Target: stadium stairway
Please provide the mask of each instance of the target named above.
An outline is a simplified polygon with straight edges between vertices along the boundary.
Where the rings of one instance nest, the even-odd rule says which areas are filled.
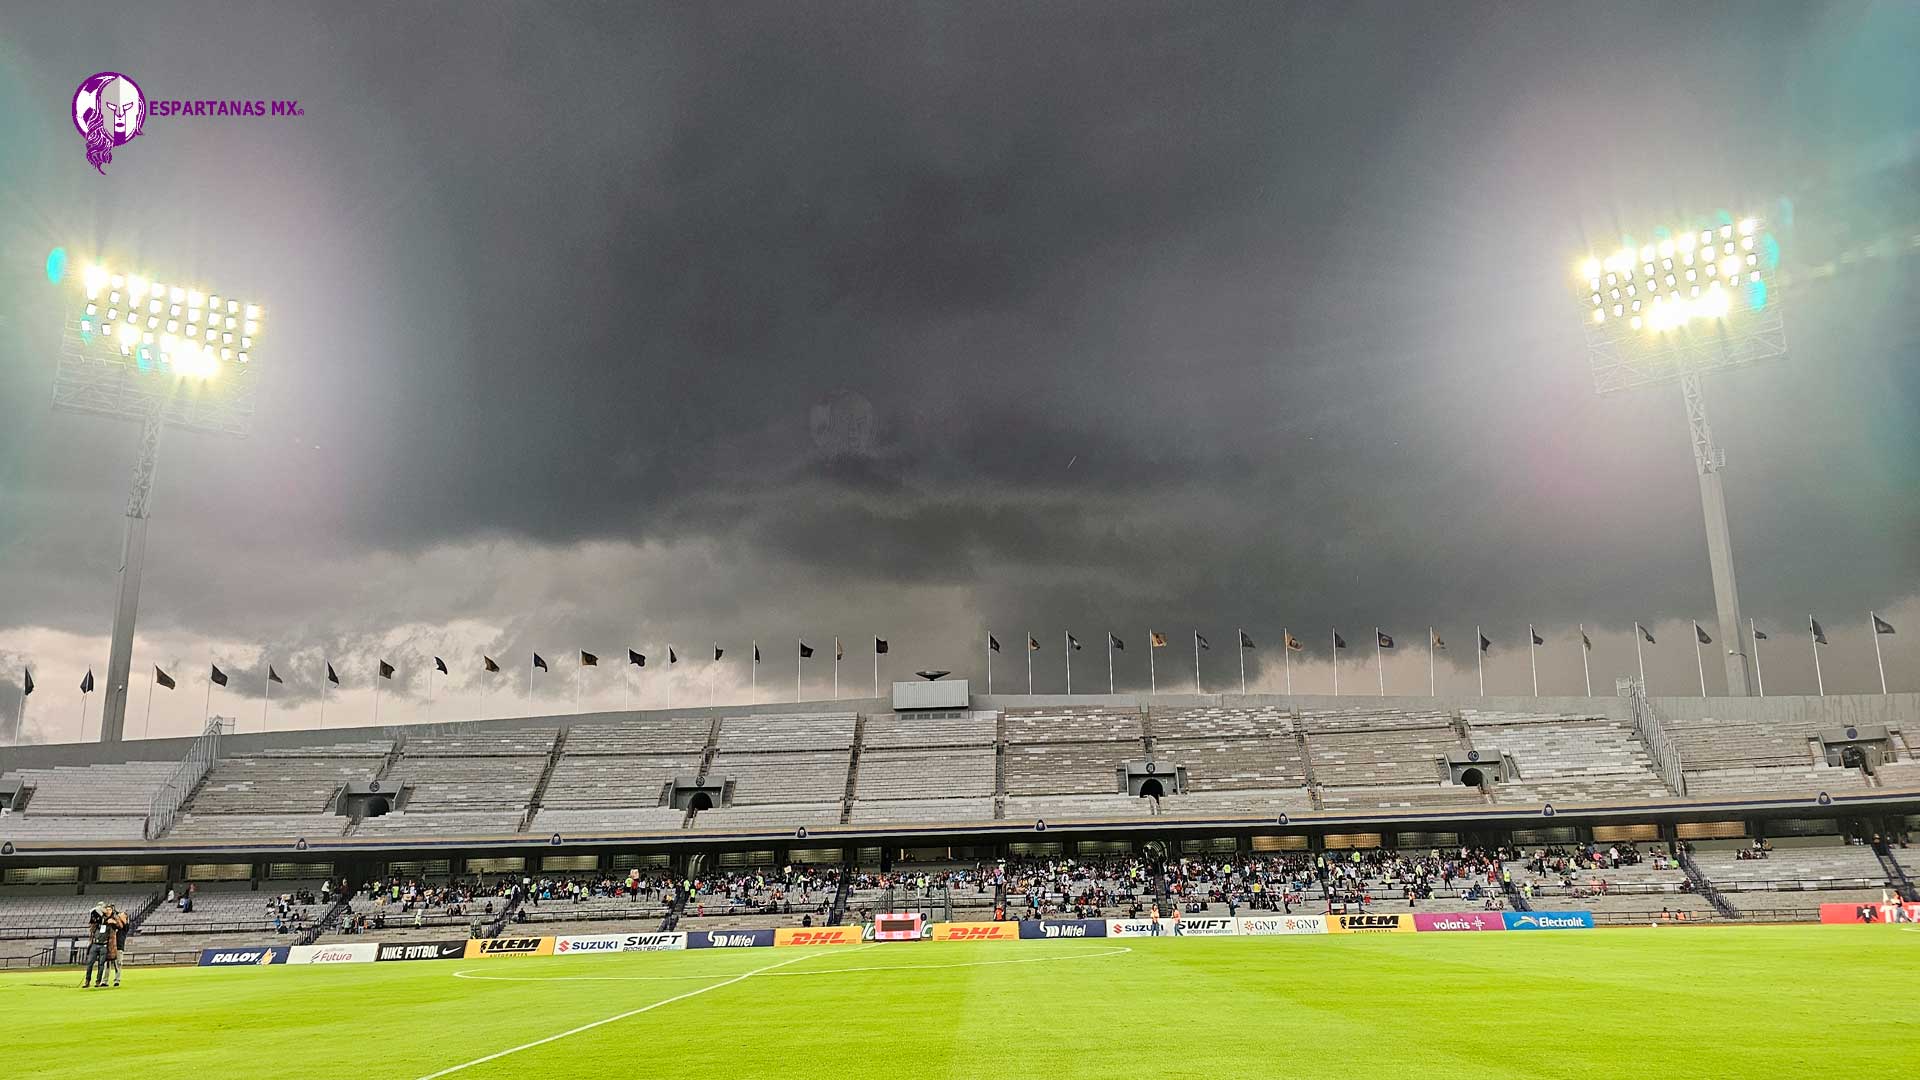
[[[382,782],[387,779],[391,771],[403,755],[407,739],[405,730],[395,729],[389,750],[372,778],[373,782]],[[364,819],[362,815],[354,815],[340,835],[345,836],[352,836],[357,833]],[[330,813],[336,812],[338,800],[345,790],[344,786],[337,790],[324,809]]]
[[[867,713],[856,713],[855,726],[850,753],[846,782],[843,794],[840,824],[851,824],[854,804],[856,798],[861,755],[864,743],[867,717]]]
[[[1876,850],[1876,854],[1888,877],[1902,899],[1911,902],[1920,901],[1920,892],[1906,873],[1905,869],[1893,854],[1890,848]]]
[[[1007,766],[1006,762],[1008,726],[1005,709],[996,713],[996,730],[994,747],[995,755],[995,780],[993,816],[995,820],[1004,820],[1006,816],[1006,802],[1008,791]]]
[[[343,889],[342,895],[336,897],[322,917],[300,936],[296,943],[302,945],[310,945],[337,926],[348,905],[349,898]]]
[[[1502,890],[1512,910],[1524,912],[1534,910],[1532,903],[1518,884],[1511,879],[1510,875],[1503,873],[1501,880]]]
[[[142,924],[159,906],[165,898],[161,892],[157,891],[149,896],[139,911],[132,916],[128,923],[127,932],[130,935],[138,932]]]
[[[1312,755],[1304,725],[1296,711],[1294,715],[1294,733],[1297,749],[1302,765],[1304,782],[1312,809],[1317,810],[1324,809],[1324,803],[1312,762]]]
[[[675,892],[661,923],[660,932],[671,932],[677,925],[680,918],[685,911],[688,900],[688,892],[685,883],[675,883]]]
[[[1678,861],[1698,894],[1706,899],[1720,916],[1727,919],[1739,919],[1742,915],[1699,868],[1687,846],[1683,843],[1677,846]]]
[[[559,730],[550,749],[548,760],[537,781],[529,802],[516,831],[523,833],[528,831],[529,827],[543,805],[544,797],[552,777],[564,751],[571,728],[563,725]]]
[[[826,923],[829,926],[838,926],[843,922],[849,905],[852,881],[856,868],[854,859],[850,854],[842,861],[839,879]]]

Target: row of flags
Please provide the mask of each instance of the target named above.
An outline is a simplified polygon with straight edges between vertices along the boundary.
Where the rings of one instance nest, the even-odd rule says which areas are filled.
[[[1812,644],[1820,694],[1825,693],[1817,647],[1830,644],[1826,631],[1816,617],[1809,615],[1807,628]],[[1870,612],[1877,662],[1880,658],[1878,637],[1897,634],[1896,627],[1876,613]],[[175,677],[157,665],[153,669],[151,686],[171,690],[178,688]],[[1377,626],[1374,631],[1377,652],[1396,650],[1396,637]],[[1283,655],[1305,651],[1306,647],[1290,630],[1282,630]],[[1210,639],[1195,629],[1193,637],[1196,658],[1195,683],[1199,684],[1198,653],[1212,650]],[[1112,686],[1111,652],[1126,650],[1125,640],[1110,631],[1105,634],[1109,657],[1110,691]],[[20,709],[37,688],[30,667],[23,669]],[[216,664],[211,664],[208,686],[228,687],[231,677]],[[391,681],[399,671],[393,663],[381,658],[376,667],[378,680]],[[875,636],[871,650],[876,663],[875,692],[877,696],[877,658],[890,652],[889,640]],[[1652,630],[1635,621],[1636,653],[1640,643],[1658,644]],[[1044,650],[1039,638],[1028,632],[1025,650],[1029,657],[1028,680],[1031,691],[1031,655]],[[629,667],[646,668],[650,657],[630,647],[625,651]],[[324,683],[338,688],[343,682],[331,660],[324,662]],[[1164,632],[1148,631],[1149,652],[1170,647]],[[1758,663],[1759,642],[1771,640],[1769,633],[1750,622],[1749,629]],[[578,652],[579,668],[599,667],[600,655],[582,649]],[[535,650],[531,654],[528,672],[552,670],[548,660]],[[1714,645],[1714,638],[1696,620],[1693,624],[1696,645]],[[1482,657],[1498,643],[1476,627],[1478,650]],[[93,671],[89,668],[79,685],[83,698],[97,689]],[[1350,645],[1338,628],[1330,628],[1332,648],[1336,654]],[[1254,640],[1245,630],[1237,630],[1237,643],[1242,652],[1258,648]],[[1447,651],[1447,643],[1435,629],[1429,628],[1429,650]],[[1549,644],[1536,627],[1529,623],[1528,638],[1530,649]],[[504,669],[492,656],[481,655],[483,673],[498,674]],[[1068,653],[1083,651],[1083,643],[1069,630],[1064,641]],[[269,686],[286,684],[275,665],[268,664],[266,679]],[[1584,654],[1594,649],[1591,638],[1582,625],[1576,632]],[[986,641],[989,654],[1003,653],[1002,642],[989,630]],[[796,653],[801,660],[813,658],[817,650],[798,639]],[[837,664],[846,658],[844,643],[836,636],[833,647],[837,683]],[[433,656],[433,669],[442,676],[452,673],[443,657]],[[676,648],[669,644],[667,662],[671,666],[682,662]],[[757,667],[763,660],[758,642],[751,645],[752,663]],[[714,663],[722,660],[727,650],[716,643],[712,651]],[[1880,678],[1883,693],[1887,693],[1884,666],[1881,661]],[[988,660],[988,693],[992,692],[991,654]],[[1241,670],[1242,690],[1245,686],[1244,656]],[[1287,693],[1292,693],[1289,662]],[[1704,667],[1700,685],[1705,696]],[[1069,689],[1071,693],[1071,664],[1069,659]],[[1640,674],[1644,686],[1644,661]],[[1338,693],[1338,668],[1334,687]],[[1535,694],[1539,691],[1536,669]],[[1480,689],[1484,695],[1484,672]],[[1763,675],[1760,688],[1764,697]]]

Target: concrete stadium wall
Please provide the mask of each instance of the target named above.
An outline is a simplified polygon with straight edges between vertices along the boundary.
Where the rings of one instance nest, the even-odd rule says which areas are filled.
[[[1736,698],[1654,697],[1648,700],[1659,719],[1695,720],[1708,718],[1729,722],[1766,722],[1813,731],[1827,728],[1879,724],[1892,728],[1904,728],[1908,733],[1920,732],[1920,692],[1882,695],[1779,696]]]

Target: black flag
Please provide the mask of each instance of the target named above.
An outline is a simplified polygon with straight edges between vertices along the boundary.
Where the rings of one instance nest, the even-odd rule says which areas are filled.
[[[1756,640],[1769,640],[1769,637],[1766,632],[1758,630],[1755,626],[1753,633]]]
[[[215,665],[211,665],[210,679],[216,685],[224,687],[228,685],[228,676]]]
[[[483,655],[483,667],[485,672],[492,673],[497,673],[501,670],[496,661],[489,657]]]
[[[835,660],[839,661],[844,659],[844,648],[841,639],[835,637]]]
[[[1028,643],[1028,651],[1039,651],[1041,647],[1038,641],[1030,633]]]
[[[1432,631],[1432,645],[1437,650],[1446,651],[1446,644],[1437,631]]]
[[[390,680],[393,676],[395,672],[394,666],[384,660],[380,660],[378,668],[379,677]]]
[[[757,664],[761,662],[761,654],[756,642],[752,647],[753,655],[753,663]]]
[[[23,699],[34,691],[34,683],[32,678],[30,669],[23,669],[24,677],[22,695]]]
[[[1546,644],[1544,640],[1530,624],[1530,635],[1533,645],[1538,646]]]
[[[278,675],[277,671],[270,664],[268,675],[268,681],[271,683],[279,683],[284,685],[284,681],[282,677]]]
[[[583,650],[580,653],[580,662],[582,667],[598,665],[598,659],[597,655]]]
[[[1244,649],[1254,649],[1255,645],[1252,639],[1243,631],[1239,631],[1240,647]]]
[[[889,644],[887,640],[875,637],[875,654],[887,654],[889,651]]]
[[[713,659],[716,663],[723,658],[724,650],[716,644],[713,651],[714,653]]]
[[[1712,644],[1713,640],[1701,626],[1696,622],[1694,626],[1696,633],[1697,641],[1701,644]]]
[[[156,666],[154,670],[155,672],[155,681],[158,686],[172,690],[176,688],[176,683],[174,679],[163,670]]]
[[[1394,640],[1389,634],[1376,630],[1378,644],[1381,649],[1392,649],[1396,646]]]
[[[644,667],[646,663],[646,658],[644,654],[641,654],[630,648],[628,651],[628,657],[630,665]]]
[[[84,695],[93,691],[95,687],[93,674],[89,668],[79,687]]]
[[[1874,628],[1876,634],[1892,635],[1896,633],[1895,628],[1889,623],[1875,614],[1871,616]]]
[[[989,647],[992,652],[1000,652],[1001,648],[1000,644],[995,636],[989,633]]]
[[[326,681],[336,686],[340,685],[340,679],[330,663],[326,664]]]
[[[1591,651],[1592,645],[1590,638],[1586,632],[1582,629],[1581,634],[1582,645],[1586,650]]]
[[[1822,645],[1829,644],[1823,629],[1817,621],[1818,620],[1810,616],[1810,627],[1812,631],[1815,642]]]
[[[450,674],[449,670],[443,659],[437,656],[433,658],[435,668],[439,673],[446,674]]]
[[[802,642],[799,645],[799,654],[801,659],[811,658],[814,652],[813,648]]]
[[[548,671],[550,670],[546,661],[536,652],[532,654],[532,666],[537,669],[543,671]]]
[[[1109,632],[1108,636],[1111,644],[1114,649],[1120,651],[1124,651],[1125,647],[1123,640]]]
[[[1347,644],[1337,630],[1334,633],[1334,645],[1335,649],[1343,649],[1347,648]]]
[[[1635,624],[1646,643],[1657,644],[1655,638],[1647,628],[1640,624]]]
[[[669,652],[669,661],[670,665],[677,664],[677,653],[670,645]]]
[[[1480,649],[1483,653],[1490,649],[1492,642],[1482,632],[1479,637],[1479,645]]]
[[[1201,649],[1210,651],[1210,644],[1206,638],[1196,632],[1195,637],[1197,645]]]
[[[1081,643],[1069,631],[1068,640],[1070,648],[1075,651],[1080,651],[1082,647]]]

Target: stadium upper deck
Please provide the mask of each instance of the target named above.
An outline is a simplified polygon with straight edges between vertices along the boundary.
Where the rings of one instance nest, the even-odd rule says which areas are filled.
[[[463,724],[223,736],[214,766],[163,816],[149,813],[186,741],[11,748],[0,753],[0,797],[13,808],[0,821],[9,861],[92,860],[204,852],[371,851],[518,846],[766,845],[769,840],[926,842],[943,837],[967,843],[1030,837],[1041,822],[1081,834],[1242,830],[1313,832],[1443,825],[1486,831],[1559,824],[1912,814],[1920,810],[1920,696],[1742,699],[1654,699],[1638,711],[1630,699],[1162,697],[976,698],[969,710],[914,714],[873,701],[536,718]]]

